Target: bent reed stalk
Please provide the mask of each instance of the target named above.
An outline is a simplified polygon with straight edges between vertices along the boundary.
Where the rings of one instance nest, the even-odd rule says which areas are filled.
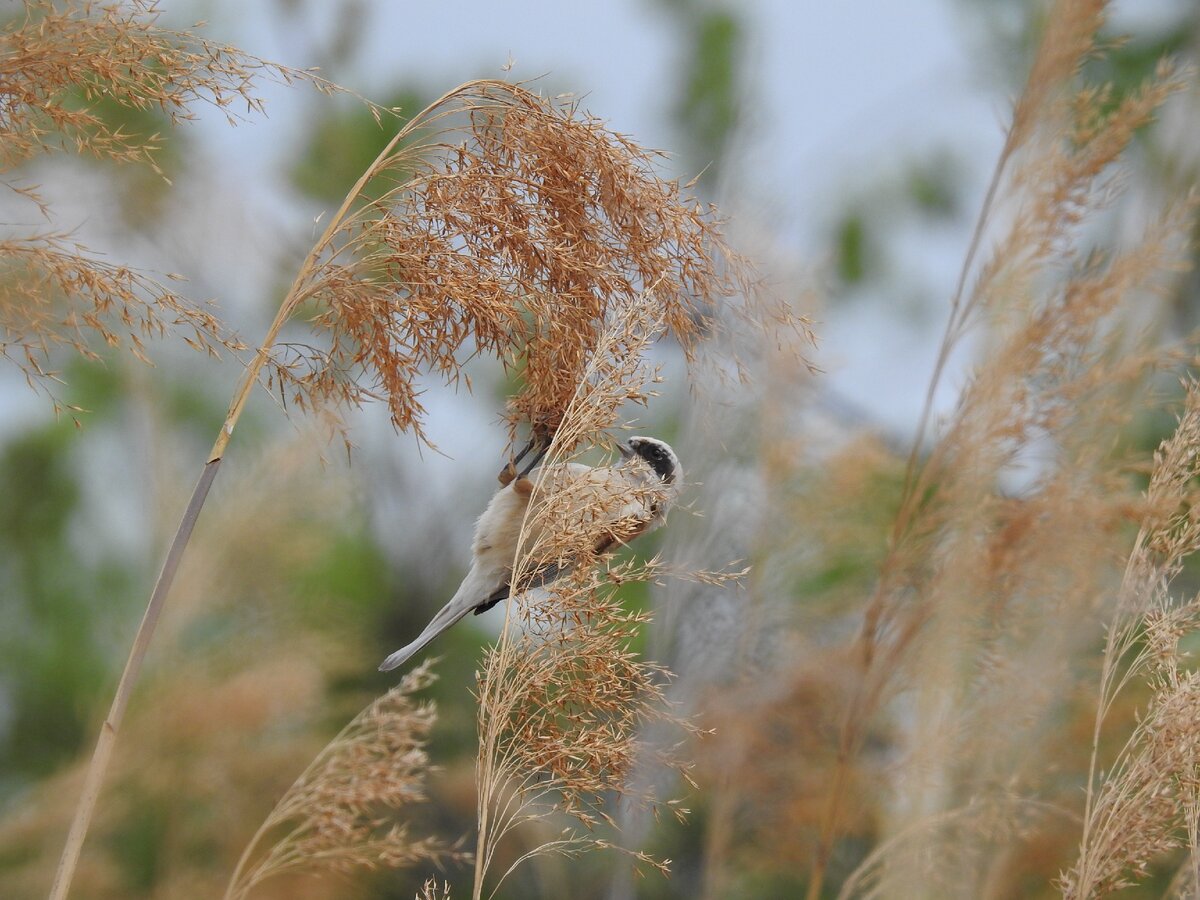
[[[247,366],[185,510],[153,589],[114,695],[109,712],[101,727],[48,900],[63,900],[67,897],[80,854],[113,752],[128,703],[140,674],[145,655],[183,555],[236,427],[251,393],[269,360],[280,331],[304,298],[302,290],[322,255],[342,225],[351,207],[371,178],[391,156],[396,147],[411,131],[411,123],[396,134],[356,183],[302,264],[299,274],[281,304],[255,356]],[[450,91],[436,103],[443,102],[455,93]]]

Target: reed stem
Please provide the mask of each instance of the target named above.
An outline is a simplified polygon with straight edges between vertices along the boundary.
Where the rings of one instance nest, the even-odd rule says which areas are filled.
[[[222,461],[217,457],[206,463],[186,508],[155,585],[122,674],[109,713],[102,726],[93,755],[86,774],[83,788],[50,893],[50,900],[63,900],[67,896],[80,853],[113,751],[122,720],[165,600],[201,509]]]

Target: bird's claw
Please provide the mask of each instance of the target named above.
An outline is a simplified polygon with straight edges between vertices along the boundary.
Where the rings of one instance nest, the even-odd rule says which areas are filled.
[[[502,486],[507,486],[516,479],[518,475],[515,463],[511,461],[505,465],[498,475],[498,480]]]
[[[503,487],[518,479],[525,479],[528,475],[544,458],[550,447],[552,436],[544,427],[535,426],[529,441],[515,457],[507,463],[498,475],[498,480]],[[533,456],[525,466],[518,471],[517,465],[532,452]]]

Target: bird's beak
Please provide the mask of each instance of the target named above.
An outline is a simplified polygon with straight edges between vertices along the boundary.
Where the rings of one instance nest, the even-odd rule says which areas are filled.
[[[626,443],[622,442],[617,442],[617,448],[623,459],[628,460],[635,456],[636,454],[632,447]]]

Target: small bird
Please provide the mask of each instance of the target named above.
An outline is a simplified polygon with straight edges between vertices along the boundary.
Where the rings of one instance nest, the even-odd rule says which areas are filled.
[[[556,524],[524,525],[533,495],[533,482],[523,475],[505,485],[493,497],[476,524],[470,569],[452,599],[437,613],[416,640],[387,657],[379,668],[387,672],[401,665],[469,613],[480,614],[510,596],[513,562],[525,527],[525,546],[536,549],[553,542],[553,535],[545,535],[546,527],[570,527],[576,523],[599,535],[594,551],[601,554],[659,526],[678,488],[681,472],[677,456],[666,442],[650,437],[633,437],[617,446],[623,460],[619,465],[593,467],[576,463],[553,464],[542,474],[539,493],[562,494],[564,518],[555,516]],[[530,567],[535,575],[521,589],[547,584],[564,574],[570,564],[554,559],[541,559]]]

